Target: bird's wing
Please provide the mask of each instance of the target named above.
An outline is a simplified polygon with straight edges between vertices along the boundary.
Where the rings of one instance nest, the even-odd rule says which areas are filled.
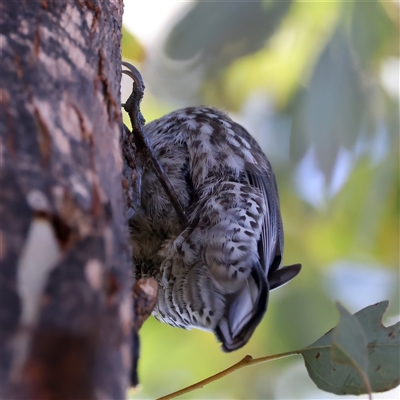
[[[263,197],[266,201],[265,203],[266,209],[262,223],[262,229],[260,239],[258,243],[258,249],[261,267],[264,269],[265,276],[268,276],[269,272],[276,270],[280,267],[281,263],[283,248],[283,228],[280,214],[278,193],[275,178],[271,170],[262,173],[254,171],[254,167],[247,169],[247,176],[249,183],[261,191]]]
[[[250,168],[247,172],[249,183],[256,187],[262,192],[263,196],[266,200],[266,212],[264,218],[261,235],[258,245],[258,249],[261,265],[264,269],[265,275],[268,279],[269,289],[272,290],[285,284],[294,278],[300,271],[301,267],[300,263],[289,266],[281,267],[284,245],[283,226],[280,213],[279,198],[276,181],[271,169],[267,171],[262,175],[254,171]]]

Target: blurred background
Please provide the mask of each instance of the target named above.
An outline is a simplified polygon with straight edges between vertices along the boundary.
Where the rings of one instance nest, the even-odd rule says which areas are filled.
[[[385,299],[391,300],[384,322],[392,325],[399,316],[399,1],[362,1],[218,1],[186,2],[127,0],[125,6],[122,58],[131,62],[142,72],[146,86],[142,110],[148,122],[178,108],[193,105],[211,105],[225,110],[257,139],[272,163],[278,181],[285,232],[285,264],[303,263],[302,273],[291,283],[271,294],[268,312],[247,346],[232,354],[224,354],[212,334],[194,330],[186,331],[160,324],[151,317],[141,331],[142,344],[140,366],[141,391],[130,395],[135,399],[152,399],[185,387],[230,366],[249,354],[255,357],[288,351],[309,345],[335,325],[338,319],[334,301],[339,301],[352,312]],[[182,397],[188,399],[330,399],[338,397],[318,390],[309,378],[300,355],[243,369],[221,380]],[[131,88],[131,82],[123,80],[122,97],[126,100]],[[399,398],[399,391],[395,390],[373,398]]]

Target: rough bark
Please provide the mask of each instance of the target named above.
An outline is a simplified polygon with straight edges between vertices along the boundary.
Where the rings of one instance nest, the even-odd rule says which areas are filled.
[[[1,206],[0,254],[1,398],[46,399],[125,399],[130,359],[131,299],[131,261],[124,215],[121,182],[122,163],[119,140],[122,125],[120,103],[120,52],[122,0],[0,1],[1,56],[0,121]]]

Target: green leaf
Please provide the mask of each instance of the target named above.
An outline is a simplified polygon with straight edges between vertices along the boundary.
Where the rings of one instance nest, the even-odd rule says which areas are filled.
[[[300,351],[304,359],[307,370],[311,378],[319,388],[328,392],[341,395],[346,394],[364,394],[368,392],[359,372],[368,370],[368,374],[364,374],[369,378],[372,392],[382,392],[387,391],[399,385],[400,379],[399,365],[400,331],[400,323],[388,327],[382,326],[382,317],[389,304],[385,301],[365,308],[354,315],[354,319],[344,308],[340,306],[341,319],[337,327],[327,333],[311,345]],[[365,339],[368,353],[366,359],[364,349]],[[351,365],[337,363],[337,359],[342,362],[351,363]],[[354,369],[355,365],[359,366],[358,370]]]
[[[166,54],[173,59],[180,60],[188,60],[198,56],[198,62],[204,64],[208,70],[218,71],[230,63],[235,59],[254,52],[264,47],[266,41],[274,32],[291,5],[291,1],[247,2],[215,1],[199,2],[187,13],[183,19],[176,24],[167,38],[165,45]]]
[[[368,367],[368,358],[367,341],[363,330],[357,318],[353,315],[339,303],[336,304],[340,313],[340,319],[333,336],[333,345],[331,353],[332,359],[337,362],[347,364],[349,359],[356,364],[362,369],[366,371]]]
[[[360,323],[355,316],[354,316],[338,302],[337,305],[340,315],[340,319],[338,324],[334,331],[333,338],[333,345],[331,351],[331,357],[334,362],[351,366],[355,368],[359,374],[364,384],[366,391],[371,395],[371,388],[368,377],[368,344],[363,330]]]
[[[391,43],[394,37],[398,37],[395,26],[393,22],[385,11],[382,1],[376,0],[371,0],[367,2],[353,1],[353,9],[350,13],[351,17],[350,32],[350,38],[352,46],[356,52],[360,60],[360,64],[362,68],[369,67],[376,61],[388,55],[388,51],[391,47]]]
[[[334,167],[340,147],[352,148],[359,134],[362,114],[362,106],[363,98],[359,75],[346,37],[340,25],[323,51],[313,73],[309,87],[309,95],[305,98],[304,111],[305,130],[309,135],[311,142],[315,146],[318,163],[326,176],[330,177]]]

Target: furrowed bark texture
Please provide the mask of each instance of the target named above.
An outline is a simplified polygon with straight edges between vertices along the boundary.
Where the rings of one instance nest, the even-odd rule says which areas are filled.
[[[1,1],[0,5],[1,151],[1,203],[0,256],[1,390],[0,397],[6,399],[124,399],[130,361],[131,297],[131,260],[124,215],[121,182],[122,163],[119,140],[122,124],[120,104],[120,52],[122,0],[31,1]]]

